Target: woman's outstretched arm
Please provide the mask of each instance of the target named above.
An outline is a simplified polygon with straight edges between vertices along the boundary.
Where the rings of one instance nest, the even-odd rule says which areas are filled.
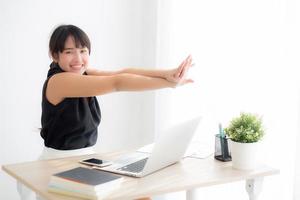
[[[64,98],[73,97],[88,97],[100,95],[120,91],[141,91],[158,89],[165,88],[175,87],[179,85],[182,85],[193,82],[192,80],[183,78],[179,79],[178,82],[172,82],[162,78],[158,78],[125,73],[108,76],[89,76],[79,75],[74,73],[68,72],[64,72],[55,75],[49,79],[46,91],[46,96],[49,102],[55,105],[61,102]]]
[[[178,82],[180,78],[182,78],[186,73],[192,65],[192,58],[193,57],[189,56],[177,67],[172,69],[162,69],[164,70],[156,69],[151,69],[131,68],[126,68],[121,70],[113,71],[103,71],[92,68],[88,68],[86,72],[87,72],[88,75],[105,76],[115,75],[120,74],[125,74],[123,73],[129,74],[133,74],[151,77],[158,78],[162,78],[167,80],[171,82]]]

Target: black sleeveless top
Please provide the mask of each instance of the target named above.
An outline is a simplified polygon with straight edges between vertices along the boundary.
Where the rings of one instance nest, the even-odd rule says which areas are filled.
[[[42,98],[42,115],[41,120],[42,128],[40,133],[42,138],[44,139],[44,146],[60,150],[70,150],[82,148],[91,146],[95,144],[97,140],[97,129],[101,119],[101,114],[97,99],[94,97],[82,98],[84,97],[76,98],[65,98],[63,101],[56,105],[51,104],[46,97],[46,90],[49,79],[55,74],[65,72],[55,63],[51,63],[46,80],[43,87]]]

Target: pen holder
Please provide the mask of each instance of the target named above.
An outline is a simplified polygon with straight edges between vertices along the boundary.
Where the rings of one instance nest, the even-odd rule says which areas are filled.
[[[231,155],[230,150],[228,144],[228,138],[227,140],[226,136],[221,136],[220,134],[216,134],[215,137],[215,152],[214,156],[217,160],[225,162],[230,161],[231,161]]]

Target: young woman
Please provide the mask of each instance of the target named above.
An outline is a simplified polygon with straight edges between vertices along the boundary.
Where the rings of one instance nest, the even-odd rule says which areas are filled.
[[[54,30],[50,39],[49,46],[49,52],[53,61],[50,65],[46,81],[45,81],[42,94],[42,123],[41,136],[44,140],[44,149],[40,159],[60,158],[70,156],[75,156],[94,153],[92,146],[96,143],[98,135],[97,131],[101,118],[101,114],[99,105],[95,96],[121,91],[141,91],[158,89],[163,88],[174,88],[178,86],[193,82],[191,79],[186,79],[185,75],[192,63],[191,55],[187,58],[177,67],[173,69],[163,70],[148,70],[137,68],[129,68],[116,71],[102,71],[89,66],[89,58],[91,51],[91,45],[88,36],[79,28],[73,25],[61,25]],[[26,200],[26,195],[22,191],[22,187],[18,187],[21,194]]]

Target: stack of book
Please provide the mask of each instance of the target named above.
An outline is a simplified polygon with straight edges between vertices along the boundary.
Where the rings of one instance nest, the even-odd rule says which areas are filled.
[[[73,169],[65,171],[55,174],[51,176],[50,181],[48,185],[48,191],[62,194],[77,197],[88,199],[101,199],[108,196],[114,190],[119,186],[123,178],[120,176],[106,172],[93,169],[78,167]]]

